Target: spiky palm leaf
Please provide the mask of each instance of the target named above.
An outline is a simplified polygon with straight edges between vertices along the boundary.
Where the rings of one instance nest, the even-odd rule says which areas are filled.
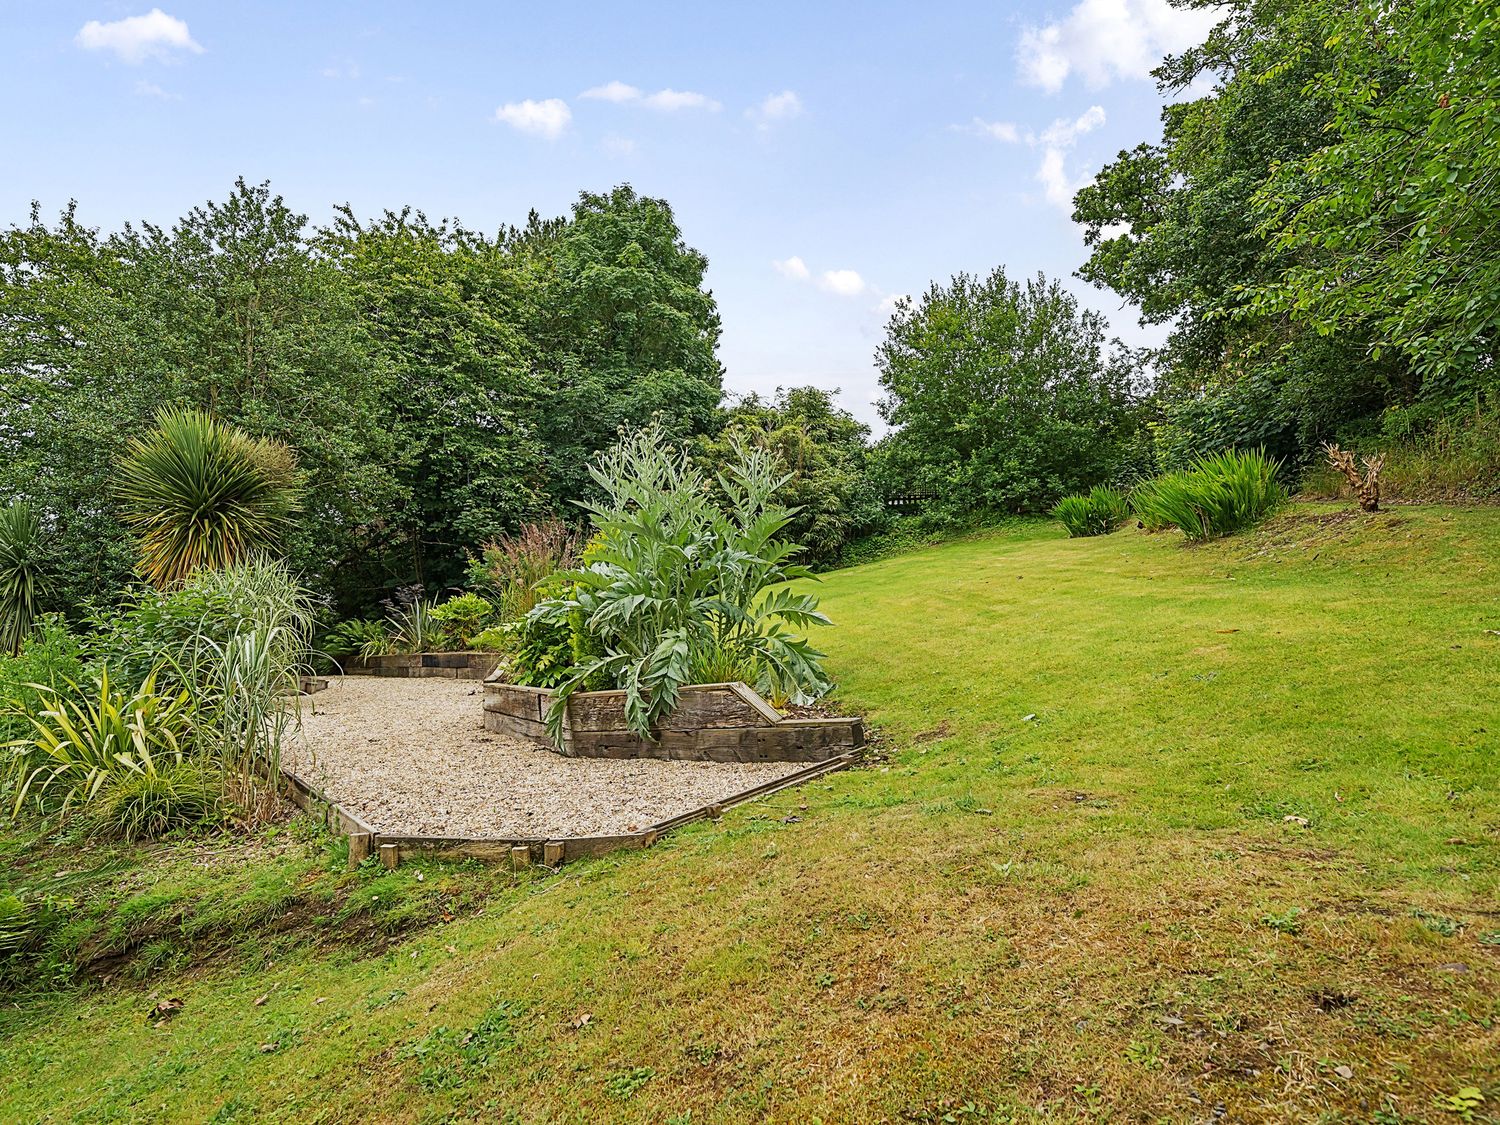
[[[292,452],[280,442],[254,438],[197,410],[166,410],[159,415],[156,431],[132,442],[117,485],[126,523],[139,533],[142,575],[159,588],[177,585],[200,568],[223,569],[275,544],[297,504],[297,475]]]
[[[39,582],[37,559],[37,548],[40,538],[40,521],[31,506],[23,500],[16,500],[0,510],[0,650],[7,654],[17,653],[36,619]]]

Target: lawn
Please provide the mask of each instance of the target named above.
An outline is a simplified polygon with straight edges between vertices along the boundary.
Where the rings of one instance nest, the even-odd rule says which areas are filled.
[[[0,1018],[0,1121],[968,1122],[1018,1120],[1485,1121],[1500,1113],[1500,509],[1416,507],[1356,518],[1333,506],[1300,505],[1260,531],[1200,547],[1131,530],[1077,541],[1038,521],[826,576],[821,594],[837,627],[822,634],[843,705],[869,716],[880,735],[874,762],[680,832],[653,849],[526,875],[440,863],[342,874],[340,844],[300,824],[259,839],[114,850],[10,835],[2,843],[13,881],[60,877],[82,899],[70,948],[110,981],[10,997]]]

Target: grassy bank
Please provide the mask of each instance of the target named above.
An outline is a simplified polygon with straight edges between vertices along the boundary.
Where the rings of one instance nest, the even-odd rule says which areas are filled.
[[[337,845],[308,833],[279,857],[239,855],[236,875],[186,897],[229,907],[276,877],[326,896],[266,949],[252,942],[288,904],[238,922],[208,950],[170,923],[154,939],[168,951],[123,958],[110,984],[14,996],[0,1018],[3,1121],[813,1121],[1198,1120],[1223,1112],[1232,1120],[1461,1121],[1500,1111],[1500,633],[1500,509],[1411,508],[1361,519],[1333,506],[1300,505],[1260,532],[1196,548],[1132,531],[1078,541],[1041,522],[832,574],[824,583],[828,647],[843,701],[881,724],[884,759],[679,833],[654,850],[522,877],[435,865],[341,875]],[[184,884],[183,862],[215,881],[214,862],[142,850],[119,857],[114,900],[91,905],[104,929],[132,897]],[[55,842],[11,838],[5,855],[15,869],[54,872],[70,862]],[[396,920],[341,929],[333,920],[346,908]]]

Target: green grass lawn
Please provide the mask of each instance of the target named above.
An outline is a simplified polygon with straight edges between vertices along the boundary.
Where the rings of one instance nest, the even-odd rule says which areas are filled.
[[[1500,1120],[1500,509],[1415,508],[1352,519],[1335,506],[1299,506],[1261,531],[1200,548],[1132,531],[1072,542],[1041,521],[833,574],[822,585],[835,628],[822,634],[844,703],[879,725],[877,760],[676,834],[657,848],[529,875],[436,864],[342,874],[338,841],[285,828],[277,839],[117,850],[11,835],[0,852],[24,881],[94,867],[107,891],[80,908],[71,950],[110,982],[11,997],[0,1017],[0,1121],[948,1122],[1033,1120],[1450,1122]],[[184,1003],[168,1020],[150,1014],[167,997]]]

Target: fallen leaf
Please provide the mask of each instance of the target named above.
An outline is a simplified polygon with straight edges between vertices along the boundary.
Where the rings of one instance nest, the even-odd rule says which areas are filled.
[[[279,1042],[266,1042],[259,1045],[259,1051],[262,1053],[271,1053],[278,1049],[279,1045]]]
[[[1300,826],[1305,827],[1309,825],[1310,821],[1305,817],[1290,814],[1283,817],[1283,823],[1294,823]]]
[[[1216,633],[1223,634],[1231,634],[1239,632],[1240,628],[1229,628],[1225,629],[1220,629],[1216,630]]]
[[[425,881],[424,873],[419,870],[415,874],[416,881],[421,882]]]
[[[1030,722],[1036,720],[1037,716],[1035,713],[1025,715],[1022,720],[1024,722]]]
[[[1338,1076],[1345,1079],[1351,1079],[1354,1073],[1352,1068],[1347,1065],[1340,1065],[1334,1068],[1334,1073]]]
[[[316,1005],[320,1005],[326,1002],[329,998],[325,996],[315,998],[314,1002]]]
[[[269,992],[259,997],[253,1001],[253,1005],[257,1007],[262,1006],[269,1000]]]
[[[592,1021],[592,1015],[589,1013],[583,1013],[572,1021],[572,1026],[576,1029],[580,1030],[588,1026]]]
[[[161,1027],[169,1019],[180,1011],[184,1005],[184,1000],[175,997],[159,1001],[148,1014],[148,1021],[156,1021],[156,1026]]]

